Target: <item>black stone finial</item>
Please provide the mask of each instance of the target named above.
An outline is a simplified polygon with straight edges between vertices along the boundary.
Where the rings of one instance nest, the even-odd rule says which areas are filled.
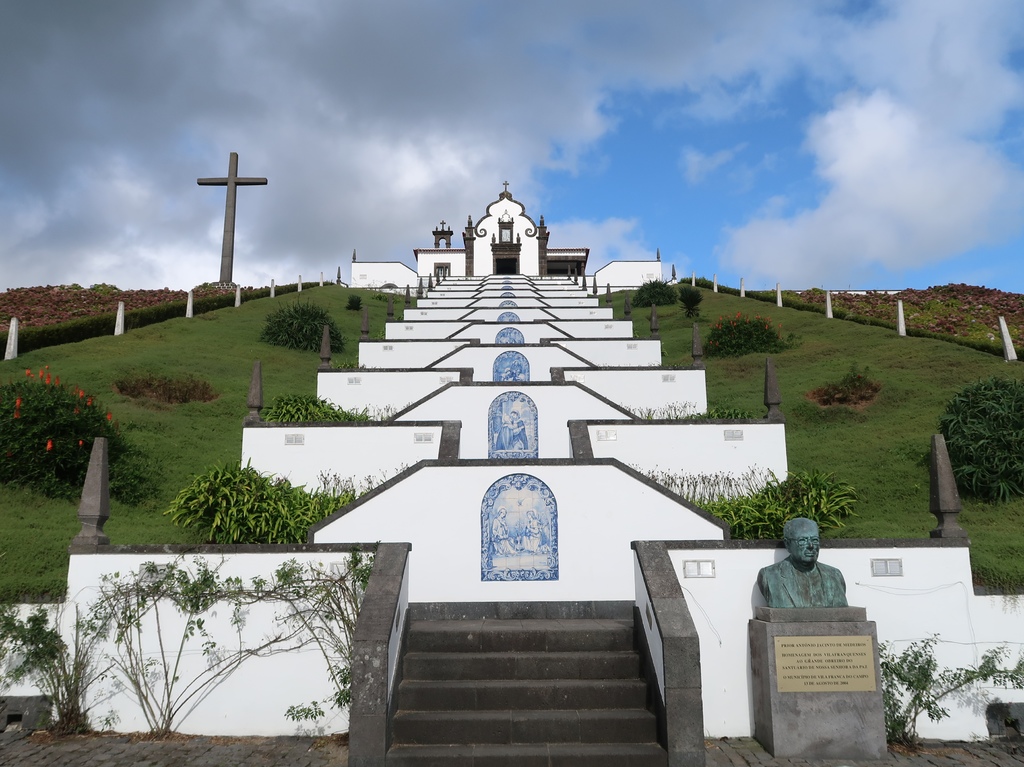
[[[103,527],[109,516],[110,506],[108,464],[108,446],[106,438],[99,437],[94,439],[78,512],[81,529],[72,541],[72,545],[108,545],[110,541],[108,536],[104,534]]]
[[[595,274],[592,281],[592,294],[597,297],[598,294],[598,284],[597,279]]]
[[[660,262],[661,261],[660,248],[660,247],[656,249],[656,260]]]
[[[780,409],[781,401],[781,396],[773,361],[769,356],[765,363],[764,396],[764,404],[768,410],[766,418],[769,422],[776,423],[784,423],[785,419],[784,415]]]
[[[337,269],[337,273],[336,282],[337,285],[341,285],[342,280],[341,279],[341,272],[340,265]]]
[[[660,328],[657,313],[656,304],[651,304],[650,323],[650,331],[652,339],[659,339],[659,330]]]
[[[692,356],[693,360],[692,369],[704,369],[705,367],[702,358],[703,354],[702,347],[702,343],[698,323],[693,323],[692,344]]]
[[[322,336],[319,355],[321,360],[319,369],[328,371],[331,367],[331,349],[330,328],[328,324],[324,324],[322,332]]]
[[[394,298],[393,294],[389,293],[387,300],[387,321],[394,321]]]
[[[363,306],[360,333],[360,341],[369,341],[369,327],[368,308]]]
[[[418,299],[423,297],[423,284],[422,277],[418,277],[418,283],[416,292],[416,296]]]
[[[356,254],[356,249],[353,249],[352,260],[353,263],[355,263],[357,259]]]
[[[930,478],[930,510],[937,520],[937,527],[929,532],[932,538],[967,538],[967,532],[959,525],[958,516],[962,507],[944,438],[942,434],[933,434],[931,442]]]
[[[677,281],[676,268],[674,264],[673,264],[671,268],[671,279],[673,282]]]
[[[261,361],[256,360],[253,367],[249,390],[247,398],[247,405],[249,412],[245,419],[245,423],[257,423],[261,421],[260,412],[263,408],[263,398],[262,375]]]
[[[587,281],[585,271],[582,276],[582,287],[585,292],[587,288]]]
[[[624,317],[631,320],[632,310],[631,294],[627,293],[624,300]]]
[[[612,303],[612,295],[610,285],[610,283],[606,283],[606,289],[605,304],[611,307]]]
[[[428,291],[434,289],[433,275],[428,275],[428,282],[427,287]]]
[[[405,292],[404,304],[407,309],[411,304],[411,294],[409,285],[407,284]]]

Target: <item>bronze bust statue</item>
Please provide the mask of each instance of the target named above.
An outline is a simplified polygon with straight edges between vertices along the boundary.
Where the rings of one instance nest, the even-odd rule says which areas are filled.
[[[845,579],[839,569],[817,562],[820,545],[818,525],[812,520],[800,517],[788,521],[784,528],[784,541],[789,555],[785,560],[761,569],[758,574],[757,584],[769,607],[788,608],[831,607],[847,607]]]

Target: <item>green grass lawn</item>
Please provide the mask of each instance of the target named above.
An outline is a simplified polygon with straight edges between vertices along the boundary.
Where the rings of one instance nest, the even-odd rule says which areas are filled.
[[[318,355],[270,346],[257,341],[265,316],[286,301],[313,301],[328,308],[348,341],[344,352],[334,357],[335,366],[356,365],[360,314],[345,309],[349,294],[359,293],[370,312],[371,337],[381,337],[387,304],[367,292],[327,286],[273,299],[263,299],[189,319],[178,319],[111,337],[43,349],[0,364],[0,381],[24,375],[25,368],[39,369],[48,364],[53,373],[95,395],[118,419],[125,434],[155,460],[158,490],[150,503],[134,508],[114,502],[106,530],[114,544],[191,542],[192,535],[173,526],[163,512],[173,497],[197,473],[214,464],[239,460],[247,388],[254,359],[262,360],[266,404],[282,393],[315,393]],[[947,399],[963,385],[994,374],[1024,378],[1024,365],[1008,365],[996,357],[939,341],[897,337],[894,332],[706,291],[700,323],[703,338],[719,315],[762,314],[797,336],[797,346],[775,356],[786,416],[790,468],[832,470],[859,490],[858,516],[837,533],[846,537],[926,537],[935,524],[928,510],[927,449]],[[19,488],[0,486],[0,600],[62,593],[66,579],[67,546],[78,530],[76,504],[48,499]],[[993,587],[1024,587],[1024,500],[992,505],[966,499],[962,523],[970,533],[975,577]],[[750,355],[726,360],[706,359],[710,403],[762,413],[763,356]],[[132,371],[174,376],[190,374],[209,380],[219,395],[213,402],[162,405],[114,394],[112,381]],[[806,398],[807,391],[840,378],[854,362],[884,384],[876,402],[861,410],[839,407],[825,410]],[[680,307],[658,307],[665,365],[689,364],[692,324]],[[635,309],[634,322],[638,337],[648,336],[646,310]],[[616,316],[622,317],[622,294],[615,296]]]

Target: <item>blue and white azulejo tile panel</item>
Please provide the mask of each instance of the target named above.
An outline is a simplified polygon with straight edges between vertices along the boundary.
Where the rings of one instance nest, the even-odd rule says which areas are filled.
[[[528,396],[520,391],[509,391],[501,394],[493,400],[489,407],[488,416],[488,459],[508,459],[537,458],[539,449],[537,436],[538,414],[536,403]]]
[[[530,382],[530,367],[528,359],[518,351],[507,351],[497,355],[492,368],[492,381],[499,382]]]
[[[497,332],[495,339],[495,344],[516,345],[522,345],[526,342],[523,334],[518,328],[504,328]]]
[[[499,308],[518,308],[518,304],[512,300],[505,300],[500,302]]]
[[[485,493],[481,506],[481,581],[558,581],[558,555],[557,504],[554,495],[543,481],[530,474],[510,474],[494,482]]]
[[[514,298],[515,294],[509,290],[506,290],[500,294],[501,299],[502,298]]]
[[[513,323],[521,321],[519,316],[514,312],[507,311],[501,313],[497,318],[497,322],[502,323]]]

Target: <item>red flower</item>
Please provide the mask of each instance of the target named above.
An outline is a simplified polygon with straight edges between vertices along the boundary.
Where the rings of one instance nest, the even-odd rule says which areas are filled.
[[[50,439],[47,441],[46,450],[48,451],[52,451],[53,449],[53,441],[54,440]]]
[[[78,442],[78,444],[81,448],[84,444],[84,441],[80,439]]]
[[[87,406],[91,406],[92,404],[92,398],[91,396],[87,398],[86,404]]]
[[[47,373],[45,377],[45,384],[49,385],[51,382],[51,377],[50,373]]]
[[[112,420],[112,413],[108,411],[108,412],[106,415],[107,420],[110,421]]]
[[[32,373],[30,369],[26,369],[26,376],[30,378],[31,376],[32,378]]]
[[[21,407],[22,400],[19,396],[15,402],[16,409]]]

